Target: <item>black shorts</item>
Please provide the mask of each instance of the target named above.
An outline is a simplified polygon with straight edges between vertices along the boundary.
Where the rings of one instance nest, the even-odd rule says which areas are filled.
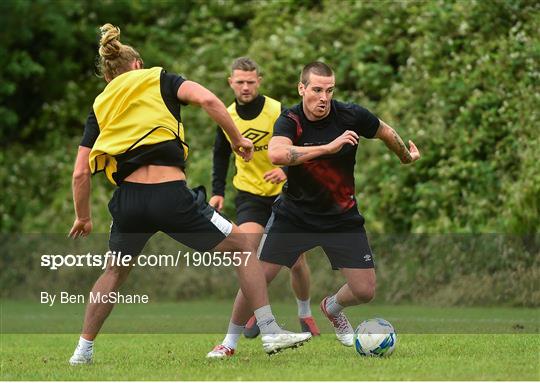
[[[238,191],[235,201],[237,217],[237,224],[240,225],[247,222],[254,222],[259,224],[264,227],[265,227],[272,213],[272,206],[277,196],[268,196],[270,197],[256,195],[243,191]]]
[[[187,187],[185,181],[175,181],[156,184],[146,184],[123,182],[116,190],[108,206],[113,219],[111,226],[109,245],[110,250],[125,255],[138,256],[151,236],[158,231],[162,231],[174,239],[191,248],[201,251],[206,251],[215,247],[229,235],[232,229],[232,223],[222,216],[206,203],[206,195],[203,187],[199,187],[192,190]]]
[[[333,269],[337,270],[341,268],[354,268],[365,269],[374,268],[373,254],[371,250],[363,224],[352,227],[348,224],[341,229],[337,225],[332,231],[323,231],[309,230],[294,223],[288,217],[273,213],[268,223],[260,247],[260,254],[259,259],[266,262],[282,265],[291,268],[297,260],[300,254],[320,245],[328,258]]]

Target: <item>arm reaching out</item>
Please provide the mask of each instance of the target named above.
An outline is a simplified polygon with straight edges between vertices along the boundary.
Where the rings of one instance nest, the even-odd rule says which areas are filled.
[[[91,174],[88,161],[91,149],[80,145],[79,148],[72,178],[72,185],[74,205],[76,216],[74,223],[69,233],[69,236],[75,238],[81,236],[86,236],[91,232],[92,227],[90,201],[91,181]]]
[[[269,156],[272,163],[280,166],[297,165],[323,155],[333,154],[339,151],[345,144],[356,145],[358,142],[358,135],[353,131],[348,130],[328,144],[317,146],[302,147],[292,145],[292,141],[288,138],[283,136],[275,136],[270,140],[269,147]]]
[[[191,81],[184,81],[180,86],[178,90],[177,96],[180,101],[191,104],[197,105],[203,108],[208,115],[224,130],[231,140],[231,148],[247,162],[253,157],[253,143],[248,139],[244,138],[238,130],[226,109],[222,101],[210,91],[198,83]]]
[[[375,137],[383,141],[389,149],[397,155],[400,160],[402,164],[408,164],[417,161],[420,157],[420,153],[414,143],[409,139],[409,150],[405,145],[400,137],[395,130],[381,120],[380,125]]]

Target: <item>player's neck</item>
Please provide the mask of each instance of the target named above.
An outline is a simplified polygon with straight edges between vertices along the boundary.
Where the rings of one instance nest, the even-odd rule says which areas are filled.
[[[236,110],[240,118],[246,120],[251,120],[256,118],[261,112],[264,107],[265,103],[265,99],[262,95],[257,95],[251,102],[244,104],[240,104],[238,100],[236,100]]]

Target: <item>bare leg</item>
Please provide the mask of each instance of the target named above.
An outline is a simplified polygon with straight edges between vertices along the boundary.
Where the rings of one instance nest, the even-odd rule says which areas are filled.
[[[373,268],[369,269],[360,269],[344,268],[340,270],[346,279],[347,283],[342,286],[336,295],[337,303],[344,307],[352,306],[370,302],[373,298],[375,293],[376,279],[375,271]]]
[[[291,283],[294,293],[298,300],[307,301],[310,297],[310,270],[305,258],[305,253],[302,253],[296,262],[291,269]]]
[[[310,270],[305,258],[305,254],[303,252],[291,269],[291,284],[296,296],[299,300],[307,300],[310,296]],[[261,225],[255,222],[245,222],[238,227],[247,234],[248,238],[254,247],[258,248],[264,229]]]
[[[268,305],[267,285],[264,276],[263,270],[256,254],[256,249],[253,244],[249,239],[249,234],[246,234],[234,224],[232,233],[213,250],[221,252],[225,251],[240,252],[241,264],[236,269],[240,285],[240,289],[249,303],[249,307],[252,311],[263,306]]]
[[[240,287],[235,300],[227,334],[223,342],[207,354],[207,358],[225,358],[233,355],[240,335],[239,331],[247,322],[254,312],[262,334],[263,348],[269,355],[291,347],[296,347],[310,339],[311,334],[305,333],[296,334],[282,331],[276,322],[268,303],[267,286],[281,270],[282,266],[258,260],[257,255],[253,248],[253,255],[247,259],[244,265],[237,268]],[[233,230],[238,236],[230,235],[216,250],[240,249],[253,246],[257,241],[246,239],[246,235],[254,236],[253,230],[248,234],[242,234],[241,230],[235,226]]]
[[[240,325],[244,325],[253,314],[254,308],[251,307],[249,303],[249,299],[243,294],[243,290],[239,290],[234,303],[231,321],[236,324]],[[264,272],[264,278],[265,279],[261,278],[265,285],[264,288],[266,292],[267,286],[278,274],[282,267],[281,265],[274,264],[262,261],[260,263]]]
[[[264,227],[256,222],[245,222],[238,226],[246,234],[246,238],[250,241],[251,245],[256,249],[258,249],[260,241],[264,232]]]
[[[347,282],[339,290],[335,295],[324,299],[321,306],[323,312],[327,317],[334,328],[338,340],[345,346],[349,347],[353,346],[353,336],[354,330],[343,311],[344,307],[356,305],[369,302],[373,298],[375,290],[375,273],[374,269],[364,269],[342,268],[341,271],[345,277]]]
[[[81,335],[85,340],[93,341],[97,335],[106,319],[114,307],[113,303],[90,302],[87,304],[83,326],[83,330]],[[98,293],[102,295],[106,295],[118,289],[126,279],[133,265],[127,266],[111,266],[110,261],[105,271],[97,280],[92,289],[94,296]]]

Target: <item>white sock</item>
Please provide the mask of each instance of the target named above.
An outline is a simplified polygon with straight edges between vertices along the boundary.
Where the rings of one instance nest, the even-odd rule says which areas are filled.
[[[297,301],[298,311],[298,315],[300,318],[304,318],[311,317],[312,315],[310,305],[310,298],[306,299],[308,300],[302,300],[296,299]]]
[[[237,325],[230,321],[226,336],[222,342],[223,345],[232,349],[236,349],[238,341],[242,334],[245,328],[245,326]]]
[[[327,299],[326,302],[326,309],[329,314],[333,316],[337,316],[343,309],[344,307],[340,305],[337,301],[337,299],[336,295],[333,295]]]
[[[93,347],[94,341],[90,341],[85,339],[82,337],[81,338],[80,336],[79,341],[77,348],[79,351],[79,352],[87,354],[90,353],[90,355],[93,351]]]
[[[254,311],[257,321],[259,327],[262,334],[276,334],[284,332],[278,325],[273,314],[272,313],[270,305],[265,306],[261,307]]]

